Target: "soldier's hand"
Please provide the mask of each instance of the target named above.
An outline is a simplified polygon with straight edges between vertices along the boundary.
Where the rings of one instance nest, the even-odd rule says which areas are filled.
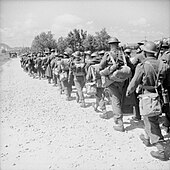
[[[118,60],[117,64],[118,68],[119,68],[124,65],[124,62],[120,60]]]

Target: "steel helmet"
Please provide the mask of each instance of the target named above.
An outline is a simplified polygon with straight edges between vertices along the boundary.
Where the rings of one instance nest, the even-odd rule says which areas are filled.
[[[101,55],[105,53],[105,51],[103,50],[101,51],[97,54]]]
[[[137,43],[140,45],[144,45],[147,41],[148,40],[143,40]]]
[[[150,53],[154,53],[155,55],[157,47],[155,43],[150,41],[149,41],[144,44],[146,45],[141,46],[141,49],[146,52]]]
[[[162,45],[163,48],[168,48],[169,47],[168,43],[164,42]]]
[[[51,52],[55,52],[55,49],[51,49]]]
[[[109,44],[114,43],[120,43],[120,41],[115,37],[111,37],[108,42]]]
[[[91,57],[98,57],[98,53],[97,52],[93,52],[91,55]]]
[[[72,55],[77,58],[80,57],[81,57],[81,55],[80,51],[77,51],[72,54]]]
[[[123,52],[127,53],[131,53],[131,49],[127,49]]]

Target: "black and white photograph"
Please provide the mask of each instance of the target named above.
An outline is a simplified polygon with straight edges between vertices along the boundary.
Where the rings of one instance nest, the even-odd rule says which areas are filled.
[[[0,0],[0,122],[0,170],[170,170],[170,0]]]

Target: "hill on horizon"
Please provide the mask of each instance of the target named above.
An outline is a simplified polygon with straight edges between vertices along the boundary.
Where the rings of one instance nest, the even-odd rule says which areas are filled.
[[[0,50],[5,49],[6,50],[10,50],[12,48],[10,46],[4,43],[0,43]]]

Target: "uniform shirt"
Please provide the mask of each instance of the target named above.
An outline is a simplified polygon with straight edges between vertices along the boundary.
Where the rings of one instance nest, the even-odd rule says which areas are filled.
[[[129,84],[128,88],[127,89],[127,93],[128,95],[135,91],[135,90],[139,84],[142,84],[144,86],[155,86],[156,84],[155,79],[155,72],[156,72],[157,74],[159,71],[159,67],[160,61],[158,60],[154,57],[147,57],[142,63],[138,64],[135,71],[135,75],[134,76]],[[168,65],[164,63],[162,63],[162,67],[160,71],[160,77],[164,79],[165,79],[166,75],[166,74],[169,69]],[[155,89],[150,89],[149,92],[155,92]],[[148,61],[152,66],[148,65],[150,64],[145,64],[146,61]],[[153,67],[155,71],[153,71]]]

